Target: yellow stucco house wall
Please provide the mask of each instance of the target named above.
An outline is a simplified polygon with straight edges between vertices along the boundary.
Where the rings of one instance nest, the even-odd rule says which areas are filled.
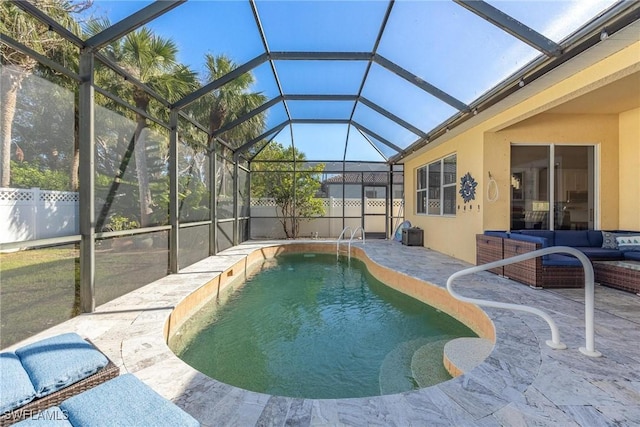
[[[640,43],[636,42],[617,52],[600,59],[588,66],[578,68],[575,72],[565,69],[555,70],[545,77],[546,81],[523,88],[521,93],[506,99],[431,143],[405,159],[405,179],[406,217],[412,224],[425,230],[425,246],[475,264],[475,235],[486,230],[507,230],[510,226],[510,156],[511,144],[534,144],[591,145],[595,147],[596,160],[595,165],[595,228],[640,230],[640,104]],[[452,154],[457,154],[456,214],[449,216],[416,215],[416,169]],[[458,192],[461,177],[468,171],[478,183],[475,200],[465,203]]]

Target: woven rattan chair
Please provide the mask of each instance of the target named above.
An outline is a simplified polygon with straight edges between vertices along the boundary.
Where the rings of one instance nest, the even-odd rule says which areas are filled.
[[[18,381],[12,382],[4,380],[25,378],[32,383],[35,396],[22,399],[30,401],[16,407],[12,407],[0,416],[0,426],[6,426],[35,415],[48,408],[57,405],[70,397],[83,392],[119,375],[119,368],[105,355],[90,342],[73,333],[52,337],[17,349],[15,353],[7,352],[1,354],[0,366],[3,378],[3,398],[5,406],[10,393],[15,392],[19,385]],[[64,357],[67,352],[81,351],[75,355],[81,359],[80,363]],[[99,363],[91,367],[94,359]],[[44,360],[43,366],[33,366],[40,364]],[[24,361],[26,368],[21,365]],[[16,372],[23,368],[23,372]]]

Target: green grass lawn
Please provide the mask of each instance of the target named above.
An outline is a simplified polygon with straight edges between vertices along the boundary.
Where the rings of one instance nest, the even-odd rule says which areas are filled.
[[[165,276],[168,274],[168,250],[152,248],[146,249],[127,248],[122,251],[96,251],[96,304],[100,305]]]
[[[47,328],[62,322],[78,314],[79,290],[77,285],[79,273],[78,250],[72,246],[31,250],[0,254],[0,347],[5,347]]]
[[[50,327],[65,321],[79,314],[79,250],[73,246],[37,249],[0,254],[0,348],[6,347]],[[166,249],[140,249],[129,246],[119,249],[97,249],[96,254],[96,304],[101,304],[167,275],[168,253]]]

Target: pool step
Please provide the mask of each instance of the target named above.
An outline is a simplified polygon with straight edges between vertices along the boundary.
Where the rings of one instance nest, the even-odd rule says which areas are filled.
[[[414,389],[417,385],[414,380],[411,370],[411,360],[413,355],[417,350],[428,342],[430,338],[421,338],[401,343],[386,355],[381,365],[379,377],[380,391],[381,395],[394,394],[408,391]]]
[[[411,360],[411,366],[412,376],[420,388],[431,386],[451,379],[451,377],[445,368],[443,361],[443,352],[446,344],[452,340],[448,338],[426,344],[415,351]]]
[[[442,335],[437,337],[421,338],[401,343],[388,353],[381,365],[379,377],[380,391],[382,395],[405,392],[414,389],[424,387],[451,379],[443,365],[443,349],[446,343],[456,337]]]
[[[490,340],[482,338],[470,338],[466,337],[452,340],[445,345],[444,350],[444,364],[450,375],[455,377],[470,371],[484,361],[490,354],[493,349],[494,343]]]

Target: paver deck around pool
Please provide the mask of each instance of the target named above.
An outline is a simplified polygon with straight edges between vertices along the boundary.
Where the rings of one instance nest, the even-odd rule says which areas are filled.
[[[281,241],[251,241],[222,252],[97,308],[96,312],[79,316],[11,347],[63,332],[74,331],[90,339],[126,372],[130,372],[199,420],[203,426],[306,425],[342,425],[423,426],[430,425],[483,426],[572,426],[640,425],[640,296],[596,285],[595,344],[604,357],[590,359],[577,350],[584,345],[584,289],[537,290],[487,272],[461,279],[455,288],[465,296],[531,305],[548,312],[558,324],[562,340],[569,348],[565,350],[553,350],[544,343],[550,338],[550,329],[541,318],[521,312],[484,308],[496,328],[496,343],[489,357],[477,367],[461,376],[435,386],[400,394],[363,398],[318,400],[273,396],[247,391],[218,382],[198,372],[177,358],[166,345],[164,326],[173,307],[199,287],[251,253],[266,246],[287,244]],[[358,244],[372,261],[443,288],[451,274],[471,265],[422,247],[409,247],[386,241],[369,241],[364,245]]]

